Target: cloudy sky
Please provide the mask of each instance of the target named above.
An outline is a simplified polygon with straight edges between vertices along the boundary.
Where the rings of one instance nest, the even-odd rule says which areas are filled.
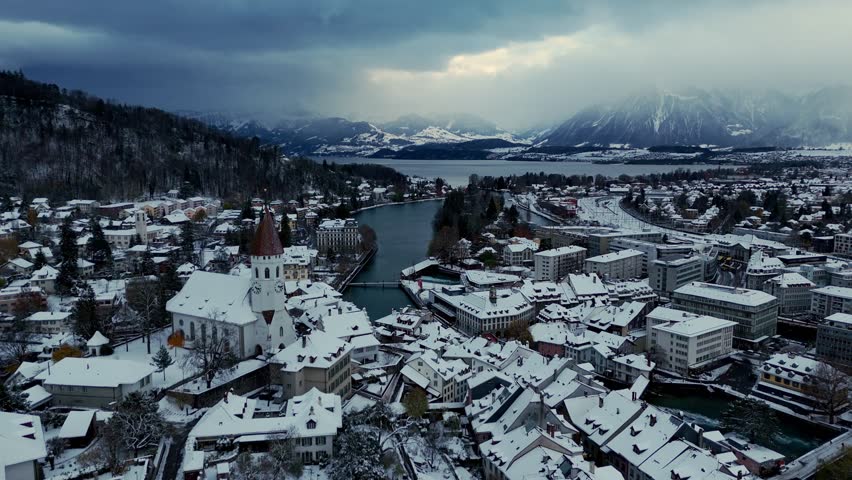
[[[246,112],[270,116],[288,116],[308,113],[378,121],[409,113],[474,113],[510,129],[560,121],[582,106],[653,87],[674,90],[692,86],[704,88],[773,88],[802,93],[823,86],[852,83],[852,3],[848,0],[693,0],[410,0],[155,0],[133,1],[99,0],[4,0],[0,15],[0,67],[22,69],[28,76],[122,101],[171,109]]]

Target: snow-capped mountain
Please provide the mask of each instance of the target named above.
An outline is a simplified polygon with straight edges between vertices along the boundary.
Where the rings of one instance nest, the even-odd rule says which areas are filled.
[[[694,145],[707,144],[723,146],[790,146],[823,145],[852,140],[852,89],[845,87],[823,89],[805,97],[788,96],[777,92],[754,93],[740,91],[728,92],[693,89],[682,93],[654,91],[630,97],[609,105],[594,106],[581,111],[552,131],[535,140],[547,145],[616,144],[643,147],[658,145]]]
[[[435,144],[455,144],[484,139],[498,139],[513,143],[519,142],[511,133],[500,129],[491,123],[471,115],[444,116],[435,120],[416,115],[407,115],[388,123],[378,125],[361,121],[352,121],[337,117],[283,120],[276,123],[263,123],[248,116],[241,116],[219,113],[179,112],[185,116],[203,121],[219,129],[242,136],[257,137],[264,143],[279,145],[286,153],[313,155],[345,155],[368,156],[379,151],[397,151],[403,148]]]

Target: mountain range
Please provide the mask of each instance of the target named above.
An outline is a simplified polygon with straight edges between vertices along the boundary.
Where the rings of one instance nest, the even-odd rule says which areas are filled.
[[[708,145],[722,147],[786,147],[819,146],[852,142],[852,87],[829,87],[800,97],[772,91],[761,92],[688,89],[678,93],[656,90],[644,92],[615,101],[582,109],[561,124],[538,132],[512,132],[499,128],[496,124],[472,115],[438,115],[428,117],[412,114],[384,123],[374,123],[336,118],[317,118],[285,120],[269,125],[246,117],[179,112],[240,136],[257,136],[262,142],[279,145],[283,151],[294,154],[372,156],[390,158],[483,158],[504,155],[514,155],[526,149],[562,147],[626,147],[643,148],[661,145]],[[478,141],[486,139],[503,140],[489,145]]]

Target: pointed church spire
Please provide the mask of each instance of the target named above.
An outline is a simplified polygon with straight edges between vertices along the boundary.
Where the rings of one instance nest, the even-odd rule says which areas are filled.
[[[275,256],[283,253],[283,249],[279,239],[278,233],[275,226],[275,222],[271,212],[268,207],[264,207],[264,213],[259,225],[255,233],[251,254],[254,256]]]

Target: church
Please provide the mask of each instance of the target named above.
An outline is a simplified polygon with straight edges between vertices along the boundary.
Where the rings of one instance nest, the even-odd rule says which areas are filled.
[[[266,354],[270,355],[282,350],[297,340],[293,320],[285,308],[286,298],[284,290],[284,253],[271,212],[266,208],[257,229],[251,251],[251,263],[252,271],[251,278],[200,271],[193,272],[180,292],[167,302],[167,311],[172,314],[173,331],[184,339],[184,346],[190,348],[203,337],[213,342],[224,341],[241,358]]]

